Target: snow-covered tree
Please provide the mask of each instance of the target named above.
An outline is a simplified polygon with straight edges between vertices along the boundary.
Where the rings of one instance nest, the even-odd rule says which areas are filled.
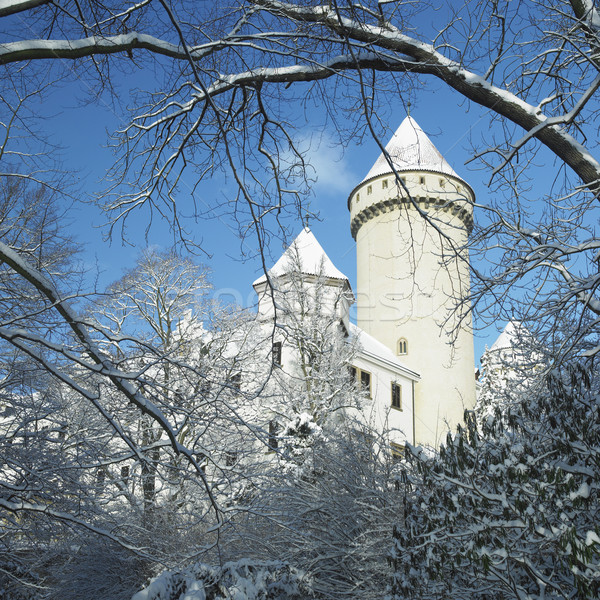
[[[349,336],[349,308],[354,300],[348,280],[331,262],[310,231],[305,228],[271,269],[253,284],[259,296],[257,324],[268,356],[267,384],[261,395],[272,442],[276,445],[278,459],[298,474],[308,475],[311,470],[309,457],[312,444],[318,440],[324,441],[331,430],[341,423],[347,413],[362,406],[365,399],[351,377],[350,367],[356,352],[356,340]]]
[[[431,84],[445,87],[472,106],[481,106],[494,124],[485,140],[473,140],[473,155],[488,172],[495,198],[477,207],[471,257],[481,254],[486,262],[473,270],[473,301],[490,319],[507,313],[518,299],[539,313],[540,329],[551,332],[554,314],[579,313],[578,338],[593,332],[598,312],[595,222],[600,165],[594,157],[598,86],[598,12],[594,1],[558,0],[542,5],[467,1],[430,7],[406,1],[381,2],[256,0],[223,6],[177,0],[154,3],[62,3],[10,0],[0,13],[6,29],[0,54],[5,89],[26,109],[30,93],[44,94],[52,89],[50,73],[69,79],[73,72],[98,94],[113,92],[125,104],[115,73],[153,73],[145,93],[136,89],[122,127],[114,134],[118,160],[102,199],[115,229],[142,210],[165,217],[187,242],[186,214],[197,220],[203,209],[194,197],[181,201],[179,184],[190,170],[202,179],[225,170],[238,188],[231,194],[232,215],[244,233],[255,233],[259,249],[288,214],[304,218],[311,171],[295,140],[307,124],[298,111],[291,118],[289,104],[297,99],[323,107],[343,145],[365,133],[376,138],[382,147],[390,121],[390,94],[401,102],[418,101],[418,91]],[[27,177],[42,172],[29,166],[21,147],[29,139],[14,135],[8,146],[16,171]],[[537,178],[536,162],[548,163],[557,158],[554,174],[543,177],[555,185],[529,193],[531,178]],[[207,215],[216,207],[209,202]]]
[[[180,441],[185,442],[185,429],[183,423],[205,398],[201,396],[202,383],[207,381],[206,374],[195,371],[196,361],[202,357],[202,344],[203,322],[212,316],[206,295],[209,289],[205,270],[189,259],[178,256],[172,251],[162,252],[148,248],[139,256],[136,266],[128,271],[117,281],[110,285],[103,300],[94,310],[100,323],[109,333],[107,348],[119,363],[143,373],[138,384],[159,402],[163,410],[173,418],[174,425],[179,431]],[[145,450],[140,473],[145,512],[155,507],[155,497],[158,491],[156,478],[161,455],[160,444],[165,432],[147,415],[141,415],[138,421],[140,444]],[[191,378],[194,382],[191,388],[186,384]],[[130,475],[132,482],[134,478],[133,471]]]
[[[598,88],[598,13],[595,2],[557,0],[544,4],[470,1],[432,6],[409,2],[292,2],[257,0],[229,4],[171,1],[132,3],[10,0],[0,7],[3,36],[0,52],[2,113],[1,172],[57,189],[53,156],[39,151],[30,125],[55,80],[75,75],[97,94],[113,92],[125,104],[114,73],[159,73],[159,82],[131,98],[133,110],[115,136],[118,155],[115,170],[102,198],[115,232],[146,207],[151,217],[163,214],[186,242],[185,215],[200,216],[199,202],[192,207],[178,196],[178,185],[190,169],[200,180],[224,169],[238,187],[231,196],[232,212],[242,232],[254,232],[259,250],[288,213],[305,219],[310,172],[295,139],[307,123],[289,110],[298,95],[305,104],[316,103],[335,124],[342,144],[367,132],[380,142],[389,123],[389,96],[414,100],[431,79],[487,111],[494,123],[486,140],[474,140],[473,154],[489,174],[496,198],[477,207],[471,254],[490,261],[474,268],[474,304],[493,318],[519,301],[538,323],[531,333],[551,337],[555,357],[568,359],[576,352],[591,358],[600,350],[597,335],[599,306],[597,219],[600,166],[595,157]],[[15,361],[65,384],[106,422],[134,456],[139,449],[97,392],[98,379],[131,410],[141,411],[164,435],[164,442],[202,478],[203,466],[194,447],[181,442],[174,422],[144,384],[143,373],[128,371],[97,342],[95,328],[79,315],[67,298],[77,291],[77,283],[63,278],[3,229],[0,251],[5,291],[0,337],[6,344],[6,372],[12,376]],[[0,500],[11,519],[37,513],[61,522],[77,521],[72,514],[56,511],[22,488],[10,489]],[[549,164],[548,156],[557,160],[548,189],[529,191],[537,160]],[[568,335],[553,326],[568,317],[573,320]],[[457,438],[467,450],[474,443],[465,431]],[[556,386],[548,385],[548,397],[560,401]],[[531,388],[531,404],[547,414]],[[222,515],[213,497],[213,509],[220,524]],[[567,388],[573,406],[583,406]],[[547,411],[549,424],[558,417],[554,411]],[[221,389],[234,391],[236,380]],[[255,437],[266,439],[264,427]],[[543,453],[532,459],[543,463]]]
[[[508,394],[505,380],[498,390],[501,410],[467,415],[466,424],[441,447],[439,455],[428,456],[420,448],[409,448],[406,475],[410,484],[403,513],[394,531],[395,544],[392,556],[395,598],[497,598],[508,599],[537,598],[596,598],[600,590],[600,539],[598,498],[600,431],[600,388],[595,372],[582,363],[575,362]]]
[[[253,558],[263,556],[282,559],[310,576],[315,596],[322,599],[349,598],[375,599],[383,597],[389,584],[391,571],[386,561],[391,542],[391,533],[402,510],[403,496],[398,493],[397,462],[389,451],[389,440],[386,433],[378,433],[362,423],[350,420],[325,429],[326,435],[313,435],[309,446],[302,449],[311,466],[310,472],[305,468],[300,478],[297,471],[275,471],[270,478],[265,479],[251,506],[247,519],[241,523],[237,535],[231,542],[233,551],[241,551],[245,543],[252,548],[243,554]]]
[[[200,562],[179,571],[167,571],[152,579],[149,585],[135,595],[132,600],[170,600],[177,597],[195,598],[210,598],[214,600],[226,600],[233,598],[248,600],[300,600],[311,596],[311,582],[308,576],[282,561],[252,561],[244,559],[236,561],[228,562],[218,568]]]

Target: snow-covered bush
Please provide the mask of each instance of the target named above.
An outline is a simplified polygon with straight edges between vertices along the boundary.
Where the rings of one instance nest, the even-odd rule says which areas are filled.
[[[91,535],[69,536],[62,544],[56,546],[54,559],[47,567],[45,582],[50,591],[42,597],[49,600],[122,600],[131,596],[152,571],[149,563],[144,561],[133,552],[127,550],[115,543],[100,536]],[[41,598],[38,593],[36,599]]]
[[[427,456],[418,448],[409,447],[407,476],[413,487],[406,497],[405,511],[394,532],[395,541],[391,560],[394,570],[393,586],[395,598],[512,599],[597,598],[600,592],[600,503],[598,497],[600,482],[600,406],[599,383],[591,368],[575,363],[547,376],[497,411],[487,410],[478,417],[472,413],[466,414],[466,424],[453,436],[449,436],[439,455]]]
[[[220,567],[212,567],[202,563],[177,571],[166,571],[152,580],[147,587],[134,595],[132,600],[286,600],[305,599],[311,596],[310,580],[302,573],[280,561],[262,561],[240,560],[236,562],[229,562]]]
[[[321,600],[382,600],[391,572],[385,559],[391,543],[393,526],[402,508],[402,497],[397,491],[395,474],[398,465],[388,452],[389,440],[379,437],[366,427],[349,421],[344,425],[325,430],[327,435],[316,436],[303,455],[305,466],[310,465],[302,476],[281,470],[279,464],[273,462],[274,476],[264,481],[248,512],[246,521],[238,525],[239,541],[228,551],[230,556],[236,552],[252,552],[254,556],[281,559],[310,574],[315,596]]]

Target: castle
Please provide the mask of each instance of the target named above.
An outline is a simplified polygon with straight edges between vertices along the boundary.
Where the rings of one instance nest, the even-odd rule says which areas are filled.
[[[468,308],[469,285],[469,259],[466,247],[473,220],[474,191],[455,172],[412,117],[407,116],[365,177],[349,194],[350,228],[357,250],[357,290],[353,292],[347,277],[335,267],[310,230],[304,229],[273,267],[253,284],[259,298],[258,317],[265,324],[277,319],[273,290],[290,291],[289,279],[293,270],[299,270],[307,284],[320,282],[320,302],[330,302],[332,312],[347,336],[358,341],[358,349],[351,366],[353,374],[362,384],[372,400],[369,417],[378,426],[401,432],[391,446],[400,448],[403,442],[437,446],[463,417],[464,410],[474,406],[476,393],[475,384],[473,339]],[[280,364],[292,363],[294,350],[276,340],[273,346]],[[356,301],[357,325],[349,323],[349,309]]]

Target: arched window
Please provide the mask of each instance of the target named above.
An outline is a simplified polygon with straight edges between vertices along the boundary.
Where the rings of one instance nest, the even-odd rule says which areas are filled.
[[[400,355],[406,355],[408,352],[408,346],[407,341],[405,338],[401,338],[398,340],[397,347],[397,354]]]

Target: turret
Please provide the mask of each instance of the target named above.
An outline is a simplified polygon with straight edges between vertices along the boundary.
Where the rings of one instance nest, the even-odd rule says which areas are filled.
[[[415,437],[417,442],[437,446],[447,431],[463,419],[464,409],[473,407],[475,400],[474,356],[470,316],[466,311],[470,289],[467,244],[473,221],[474,192],[466,182],[458,176],[412,117],[407,116],[364,179],[351,193],[348,202],[351,218],[351,231],[357,245],[357,325],[395,352],[408,367],[422,374],[415,390]]]
[[[264,321],[272,321],[275,313],[275,307],[278,307],[278,320],[285,322],[287,311],[291,310],[301,312],[300,298],[295,298],[299,293],[318,294],[308,306],[319,307],[321,313],[337,320],[347,333],[349,329],[349,308],[355,301],[347,277],[335,267],[309,228],[304,228],[275,264],[268,272],[270,284],[265,274],[260,277],[252,284],[258,296],[258,319]]]

